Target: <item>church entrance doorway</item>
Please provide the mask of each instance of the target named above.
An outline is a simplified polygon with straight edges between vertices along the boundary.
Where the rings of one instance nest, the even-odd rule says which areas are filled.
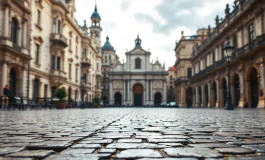
[[[143,86],[140,84],[135,84],[133,88],[134,94],[134,106],[142,106],[143,104]]]
[[[160,106],[160,105],[162,102],[162,97],[161,93],[157,93],[159,92],[155,93],[154,100],[154,105],[156,106]]]
[[[114,97],[115,99],[115,103],[114,104],[118,106],[121,106],[122,104],[122,97],[121,93],[117,92]]]

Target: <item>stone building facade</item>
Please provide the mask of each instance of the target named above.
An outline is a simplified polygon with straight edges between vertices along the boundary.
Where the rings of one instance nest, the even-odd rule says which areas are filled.
[[[237,0],[234,2],[233,11],[227,4],[225,11],[225,17],[221,20],[217,15],[216,20],[216,27],[213,29],[208,29],[207,38],[202,39],[200,44],[193,43],[193,51],[188,52],[191,56],[190,60],[192,68],[192,77],[185,80],[187,83],[183,85],[183,89],[181,97],[187,97],[186,93],[187,89],[191,89],[192,101],[192,106],[197,107],[224,107],[226,102],[227,74],[227,64],[224,57],[223,49],[227,41],[234,47],[234,51],[230,65],[231,69],[231,84],[232,102],[234,106],[254,108],[265,108],[265,103],[264,91],[265,87],[264,56],[265,40],[264,36],[265,30],[265,17],[264,9],[265,1],[261,0]],[[184,81],[177,78],[175,84],[179,84]],[[180,93],[176,86],[175,94]]]
[[[81,100],[81,89],[84,89],[84,97],[85,101],[92,101],[92,97],[101,96],[101,69],[100,32],[101,34],[100,19],[96,6],[91,18],[90,36],[86,22],[81,27],[74,18],[74,14],[76,10],[74,0],[30,0],[10,1],[12,0],[0,3],[4,6],[7,6],[7,10],[2,7],[1,13],[5,13],[9,19],[5,21],[3,26],[9,26],[7,33],[3,32],[0,35],[4,37],[8,36],[17,35],[17,46],[21,47],[20,52],[12,54],[13,58],[15,64],[21,63],[22,68],[17,65],[3,65],[2,70],[5,76],[1,77],[2,85],[2,89],[5,84],[9,84],[9,89],[23,92],[21,93],[15,92],[13,96],[26,96],[27,92],[29,99],[33,99],[48,97],[53,97],[55,90],[59,87],[64,87],[68,93],[68,98],[77,101]],[[11,30],[16,27],[19,28],[17,32],[12,34]],[[17,4],[16,9],[13,14],[12,6]],[[0,47],[5,47],[6,44],[0,44]],[[28,56],[24,55],[27,50]],[[23,62],[20,57],[23,56]],[[19,15],[25,16],[20,18]],[[81,88],[82,84],[85,87]],[[15,11],[18,12],[16,16]]]
[[[169,68],[167,72],[167,102],[170,102],[175,101],[174,89],[175,87],[174,88],[175,74],[175,67],[173,66]]]
[[[122,63],[118,62],[116,66],[110,70],[109,75],[109,94],[110,104],[121,105],[143,106],[152,105],[159,105],[163,102],[166,102],[167,97],[166,88],[166,79],[167,73],[165,70],[165,65],[162,66],[160,62],[157,59],[155,63],[151,62],[150,64],[150,59],[151,53],[143,49],[141,45],[141,39],[137,36],[134,49],[125,53],[126,55],[126,63]]]

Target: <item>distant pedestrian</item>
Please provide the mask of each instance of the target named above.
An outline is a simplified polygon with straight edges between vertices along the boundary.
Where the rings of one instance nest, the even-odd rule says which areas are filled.
[[[10,95],[9,94],[9,89],[7,84],[3,90],[3,94],[6,96]]]

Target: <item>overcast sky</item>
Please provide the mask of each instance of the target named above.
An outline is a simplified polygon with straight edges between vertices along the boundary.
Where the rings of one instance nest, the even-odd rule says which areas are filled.
[[[175,64],[175,52],[174,54],[175,41],[180,39],[182,29],[184,31],[184,35],[188,36],[196,34],[197,28],[208,27],[209,24],[214,27],[214,20],[217,14],[223,17],[226,3],[230,3],[231,11],[234,0],[97,0],[98,11],[101,17],[102,37],[102,45],[105,43],[107,34],[109,34],[110,42],[115,49],[121,61],[125,58],[126,49],[130,50],[134,48],[134,42],[138,31],[142,42],[142,47],[146,50],[150,49],[152,54],[151,59],[155,60],[157,56],[161,63],[166,63],[167,68]],[[83,24],[85,19],[90,26],[90,16],[94,10],[95,0],[76,0],[76,11],[75,16],[81,26]]]

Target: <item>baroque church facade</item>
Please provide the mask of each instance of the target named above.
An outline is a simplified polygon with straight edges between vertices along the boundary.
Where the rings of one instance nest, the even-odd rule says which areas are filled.
[[[110,62],[110,67],[106,69],[108,65],[104,68],[104,63],[102,70],[107,72],[103,76],[106,80],[103,79],[103,84],[105,89],[103,92],[103,101],[108,104],[119,106],[154,106],[159,105],[164,102],[166,102],[166,79],[167,73],[165,70],[165,65],[162,65],[157,59],[153,64],[150,60],[151,53],[143,49],[141,45],[142,42],[138,35],[135,41],[135,46],[132,50],[125,53],[126,57],[126,63],[121,63],[118,58],[112,46],[110,44],[107,36],[107,41],[102,48],[103,62],[105,62],[107,62],[105,58],[109,59],[109,56],[104,57],[105,53],[112,53],[113,55]]]

